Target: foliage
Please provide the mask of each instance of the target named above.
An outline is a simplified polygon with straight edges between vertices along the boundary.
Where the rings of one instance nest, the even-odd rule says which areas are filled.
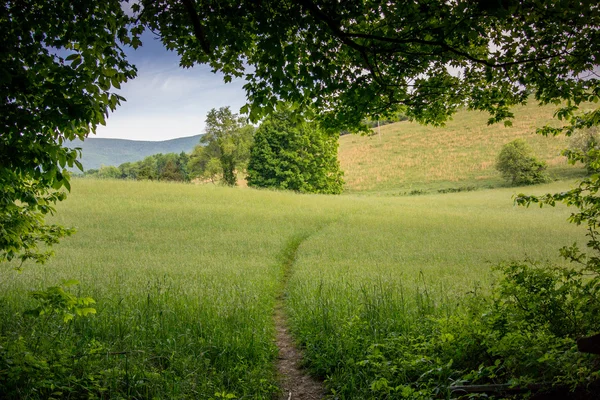
[[[26,315],[30,315],[38,317],[46,316],[51,317],[56,314],[61,317],[66,324],[77,316],[84,317],[90,314],[95,314],[96,310],[90,306],[96,301],[89,297],[80,298],[69,292],[68,287],[80,284],[75,280],[69,281],[64,281],[61,285],[50,287],[42,291],[33,291],[30,296],[40,303],[37,308],[26,311]]]
[[[488,315],[489,321],[501,335],[531,332],[538,330],[543,330],[556,337],[574,339],[594,333],[600,329],[600,281],[597,274],[590,280],[586,269],[576,268],[529,265],[525,263],[513,263],[500,267],[503,277],[498,286],[494,306],[496,316]]]
[[[76,354],[73,343],[64,340],[70,336],[73,324],[91,315],[96,314],[96,309],[92,307],[95,302],[91,297],[79,297],[69,291],[69,288],[79,284],[77,280],[63,281],[61,285],[31,292],[30,296],[38,303],[38,307],[24,311],[22,316],[17,315],[13,316],[17,324],[28,326],[22,336],[14,337],[5,328],[0,336],[0,394],[5,398],[59,398],[73,395],[80,399],[84,393],[97,395],[106,390],[93,381],[101,377],[95,372],[85,374],[76,359],[80,357],[92,356],[102,350],[101,345],[96,340],[86,341],[85,354]]]
[[[600,127],[596,126],[577,130],[572,134],[567,153],[572,152],[579,152],[582,157],[582,161],[589,174],[599,172],[598,167],[594,167],[592,164],[594,160],[594,154],[593,150],[598,148],[600,145]],[[591,152],[591,155],[587,154]]]
[[[189,157],[184,151],[179,154],[172,153],[164,154],[161,153],[146,157],[142,161],[122,163],[119,167],[109,166],[103,166],[98,170],[91,169],[84,172],[84,176],[106,179],[154,180],[187,182],[190,180],[188,170]]]
[[[100,168],[94,175],[95,176],[102,179],[117,179],[121,177],[121,173],[120,169],[114,166],[105,166],[103,164]],[[86,173],[86,175],[92,175],[87,173]]]
[[[343,180],[337,157],[338,140],[337,136],[320,128],[317,122],[304,120],[289,107],[283,107],[277,112],[266,118],[257,130],[254,143],[251,150],[247,181],[249,186],[287,189],[305,193],[340,194],[343,189]]]
[[[200,145],[196,146],[190,156],[189,167],[192,176],[215,181],[218,174],[222,175],[222,183],[231,186],[237,185],[237,173],[245,170],[250,154],[250,148],[253,141],[254,127],[246,123],[245,119],[231,112],[229,107],[209,110],[206,121],[206,133],[200,138]]]
[[[592,254],[588,254],[579,249],[576,243],[571,246],[561,248],[561,255],[570,261],[579,265],[582,271],[592,274],[594,278],[591,282],[597,280],[596,284],[600,284],[600,241],[598,229],[600,225],[600,196],[598,196],[600,189],[600,174],[592,174],[579,182],[578,186],[568,191],[540,196],[533,196],[520,194],[515,198],[515,202],[520,205],[527,206],[534,204],[554,206],[558,203],[563,203],[567,205],[576,207],[577,211],[571,213],[569,221],[577,225],[582,225],[586,227],[588,240],[587,245]],[[584,163],[589,162],[593,169],[600,167],[600,151],[592,147],[586,154],[579,152],[565,152],[571,163]]]
[[[522,139],[516,139],[503,146],[498,156],[496,163],[496,168],[502,175],[504,179],[510,180],[513,185],[527,185],[548,182],[548,177],[545,172],[546,168],[546,163],[538,160],[535,156],[532,155],[532,150],[528,144]]]
[[[433,0],[425,2],[352,1],[341,4],[319,0],[271,3],[266,7],[253,1],[221,1],[216,13],[212,1],[203,1],[147,0],[140,3],[140,17],[151,29],[161,32],[161,39],[167,48],[178,50],[184,67],[204,62],[225,75],[225,81],[244,76],[249,81],[245,86],[250,104],[250,119],[257,121],[274,110],[280,100],[301,103],[324,112],[325,122],[336,127],[357,126],[366,115],[375,120],[401,109],[406,115],[422,122],[441,124],[461,106],[491,113],[490,123],[511,117],[510,106],[525,103],[532,92],[537,101],[545,104],[567,100],[569,109],[574,111],[581,102],[598,97],[600,88],[594,68],[597,63],[600,11],[597,2],[588,0],[541,4],[536,0],[486,3],[465,1],[451,2]]]
[[[44,3],[33,1],[7,1],[0,6],[0,27],[4,49],[0,58],[0,116],[0,215],[0,262],[13,259],[45,261],[51,252],[37,248],[39,244],[50,246],[73,231],[45,222],[44,217],[54,212],[54,205],[65,198],[62,188],[69,190],[69,173],[65,167],[82,167],[77,160],[78,151],[63,147],[67,140],[82,139],[104,122],[109,110],[114,110],[124,98],[110,91],[135,76],[136,70],[126,60],[120,44],[138,45],[139,41],[127,27],[131,19],[124,13],[118,0],[112,0],[96,3],[79,0],[74,2]]]
[[[393,299],[394,287],[363,285],[360,290],[363,307],[336,324],[326,317],[333,311],[327,303],[332,294],[324,290],[320,293],[322,304],[305,314],[306,321],[295,320],[294,331],[304,343],[309,366],[316,375],[328,377],[327,384],[339,398],[398,398],[405,399],[454,398],[462,393],[455,386],[472,385],[506,384],[523,388],[532,383],[541,384],[546,391],[580,390],[583,398],[595,399],[592,384],[598,385],[600,373],[594,356],[577,352],[577,337],[595,332],[600,322],[598,297],[600,290],[597,286],[587,284],[587,277],[579,271],[567,268],[549,268],[523,263],[511,263],[497,267],[503,276],[490,294],[473,291],[458,300],[448,299],[438,304],[425,287],[413,298]],[[482,395],[487,398],[509,398],[501,392]],[[526,398],[522,392],[513,398]],[[595,297],[590,297],[590,288]]]

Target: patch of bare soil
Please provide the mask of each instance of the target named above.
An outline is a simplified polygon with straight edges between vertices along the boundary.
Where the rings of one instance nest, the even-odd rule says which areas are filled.
[[[288,330],[287,322],[283,307],[283,302],[280,298],[276,307],[274,316],[276,328],[276,343],[279,349],[279,353],[277,367],[282,392],[278,399],[283,400],[316,400],[324,398],[325,392],[322,383],[310,376],[301,367],[302,354],[295,344]]]

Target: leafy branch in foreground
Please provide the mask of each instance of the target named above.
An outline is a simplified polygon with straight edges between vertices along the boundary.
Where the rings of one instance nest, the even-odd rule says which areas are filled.
[[[239,0],[220,1],[217,8],[213,1],[197,0],[183,3],[178,0],[143,0],[135,5],[141,20],[153,30],[161,33],[161,40],[167,48],[177,50],[183,66],[190,67],[196,64],[208,64],[225,75],[224,81],[245,77],[250,119],[257,121],[274,111],[281,100],[314,107],[325,114],[321,118],[335,128],[356,127],[364,117],[390,117],[400,111],[412,119],[437,125],[442,124],[461,107],[490,112],[490,123],[505,121],[514,116],[509,107],[527,102],[531,94],[541,104],[568,102],[564,115],[575,112],[580,104],[598,96],[597,56],[600,52],[600,8],[597,1],[540,2],[535,0],[491,2],[473,1],[354,1],[301,0],[295,2]]]
[[[82,168],[77,159],[79,151],[65,147],[67,140],[82,139],[95,132],[98,124],[104,124],[109,111],[114,110],[125,99],[110,91],[136,75],[136,69],[127,62],[121,44],[139,45],[138,30],[127,29],[132,19],[124,13],[118,0],[95,2],[80,0],[65,2],[5,1],[0,7],[0,27],[4,50],[0,55],[0,169],[0,262],[15,259],[44,262],[51,253],[38,249],[38,244],[51,245],[73,231],[59,226],[46,224],[43,219],[54,212],[54,205],[65,198],[63,189],[70,190],[68,166]]]
[[[25,314],[37,317],[57,315],[61,317],[64,323],[71,321],[77,316],[84,317],[97,313],[95,309],[91,307],[96,301],[90,297],[79,297],[68,291],[69,287],[79,284],[78,280],[63,281],[61,285],[50,287],[42,291],[43,290],[30,292],[31,297],[35,299],[39,304],[36,308],[26,311]]]

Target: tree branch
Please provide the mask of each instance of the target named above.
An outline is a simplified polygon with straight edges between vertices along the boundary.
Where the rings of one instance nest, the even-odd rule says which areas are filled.
[[[206,36],[205,31],[202,25],[198,14],[194,5],[193,0],[181,0],[184,6],[192,24],[194,31],[194,33],[200,44],[204,52],[209,56],[211,55],[210,44]]]
[[[418,44],[438,47],[444,50],[455,54],[461,56],[474,63],[484,65],[491,68],[504,68],[515,65],[538,62],[557,57],[563,53],[555,53],[534,58],[513,61],[502,63],[496,63],[487,59],[483,59],[477,58],[466,52],[455,48],[443,41],[436,41],[420,39],[415,37],[404,39],[394,38],[363,33],[344,32],[336,21],[321,10],[310,0],[299,0],[299,3],[315,18],[325,23],[329,28],[333,35],[337,37],[341,42],[356,50],[365,58],[368,52],[373,52],[404,53],[399,49],[376,49],[372,46],[364,46],[351,39],[365,39],[379,42],[399,45],[414,44]]]

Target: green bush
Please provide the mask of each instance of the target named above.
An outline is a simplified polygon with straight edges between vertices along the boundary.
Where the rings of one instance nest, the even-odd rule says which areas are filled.
[[[337,157],[338,137],[321,129],[316,122],[305,121],[288,107],[283,107],[265,120],[257,130],[251,150],[247,180],[249,186],[292,190],[305,193],[340,194],[343,189],[343,180]]]
[[[510,181],[514,185],[527,185],[548,182],[548,177],[545,171],[547,166],[545,162],[539,160],[533,155],[533,151],[523,139],[516,139],[504,145],[499,153],[496,164],[496,168],[501,174],[503,178]]]

